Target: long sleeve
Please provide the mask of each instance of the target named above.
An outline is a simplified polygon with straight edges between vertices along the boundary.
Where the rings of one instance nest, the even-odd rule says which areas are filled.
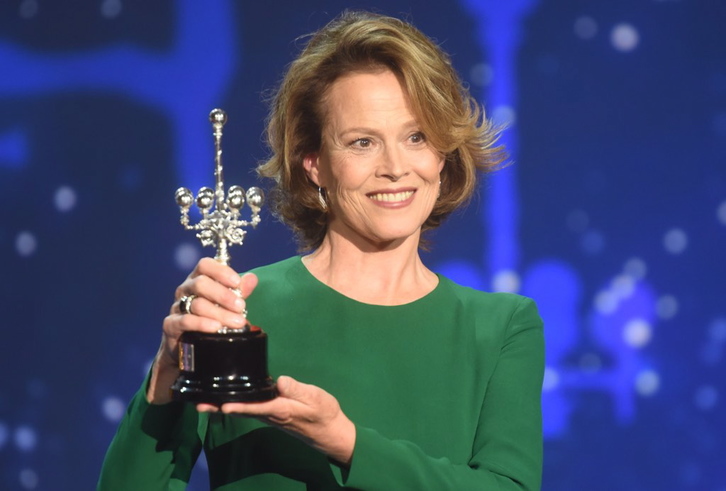
[[[185,490],[192,469],[201,449],[200,429],[203,429],[206,422],[204,417],[198,413],[193,405],[173,402],[165,405],[152,405],[147,402],[145,396],[146,382],[132,400],[105,457],[97,488],[102,491],[120,490]]]
[[[346,479],[340,479],[340,483],[352,488],[368,490],[410,489],[463,490],[473,489],[520,490],[536,490],[540,488],[542,460],[542,440],[540,395],[544,364],[544,346],[542,324],[533,301],[520,297],[520,302],[512,315],[503,340],[495,368],[488,382],[481,408],[471,458],[468,464],[453,464],[446,458],[431,458],[415,444],[400,440],[389,440],[375,430],[358,427],[356,444],[351,467]]]

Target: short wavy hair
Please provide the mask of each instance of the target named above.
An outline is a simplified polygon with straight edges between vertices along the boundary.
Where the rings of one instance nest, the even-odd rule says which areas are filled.
[[[324,99],[329,88],[337,79],[349,73],[391,70],[399,79],[417,121],[431,146],[445,157],[440,195],[422,229],[429,230],[439,226],[446,217],[469,201],[477,187],[479,175],[492,171],[507,157],[502,146],[496,146],[499,131],[487,120],[481,107],[462,84],[447,55],[438,46],[411,24],[396,18],[358,11],[346,11],[313,34],[300,54],[290,65],[272,101],[266,134],[271,156],[257,168],[258,174],[276,180],[271,195],[273,213],[294,230],[303,251],[313,249],[320,245],[327,231],[327,213],[319,201],[317,188],[307,176],[303,166],[304,157],[320,150],[325,119]]]

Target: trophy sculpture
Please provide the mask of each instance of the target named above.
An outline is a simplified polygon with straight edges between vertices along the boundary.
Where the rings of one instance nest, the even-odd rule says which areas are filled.
[[[174,400],[202,403],[221,404],[227,402],[245,402],[271,400],[277,395],[274,383],[267,370],[267,335],[259,328],[248,323],[244,328],[236,329],[224,327],[216,333],[189,331],[182,334],[179,345],[179,364],[181,372],[171,389]],[[227,120],[226,112],[214,108],[209,117],[214,129],[215,145],[215,168],[216,190],[203,186],[196,195],[196,204],[203,218],[196,224],[190,224],[189,209],[195,200],[191,191],[183,187],[176,191],[176,201],[181,211],[181,223],[188,230],[195,230],[203,246],[216,245],[215,259],[226,266],[230,261],[229,248],[232,244],[242,244],[246,231],[242,228],[250,226],[255,227],[260,221],[259,213],[264,199],[262,191],[256,187],[251,187],[245,192],[241,186],[231,186],[225,199],[222,160],[222,129]],[[240,219],[240,211],[246,201],[252,213],[249,221]]]

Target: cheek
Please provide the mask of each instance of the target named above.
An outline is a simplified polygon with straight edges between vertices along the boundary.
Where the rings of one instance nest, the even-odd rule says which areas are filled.
[[[440,179],[440,175],[444,167],[444,160],[437,154],[432,154],[427,160],[427,162],[422,171],[422,175],[426,177],[424,178],[431,183],[437,184]]]
[[[344,161],[331,169],[331,184],[338,192],[355,191],[363,187],[367,180],[370,174],[363,163],[352,161]]]

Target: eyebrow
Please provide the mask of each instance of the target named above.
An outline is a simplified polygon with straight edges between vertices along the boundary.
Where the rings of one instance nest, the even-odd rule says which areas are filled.
[[[369,127],[362,126],[356,127],[348,128],[340,132],[339,135],[341,137],[351,133],[359,133],[377,135],[379,134],[379,130]],[[420,128],[420,126],[416,120],[410,120],[401,126],[406,130],[410,130],[416,128]]]

